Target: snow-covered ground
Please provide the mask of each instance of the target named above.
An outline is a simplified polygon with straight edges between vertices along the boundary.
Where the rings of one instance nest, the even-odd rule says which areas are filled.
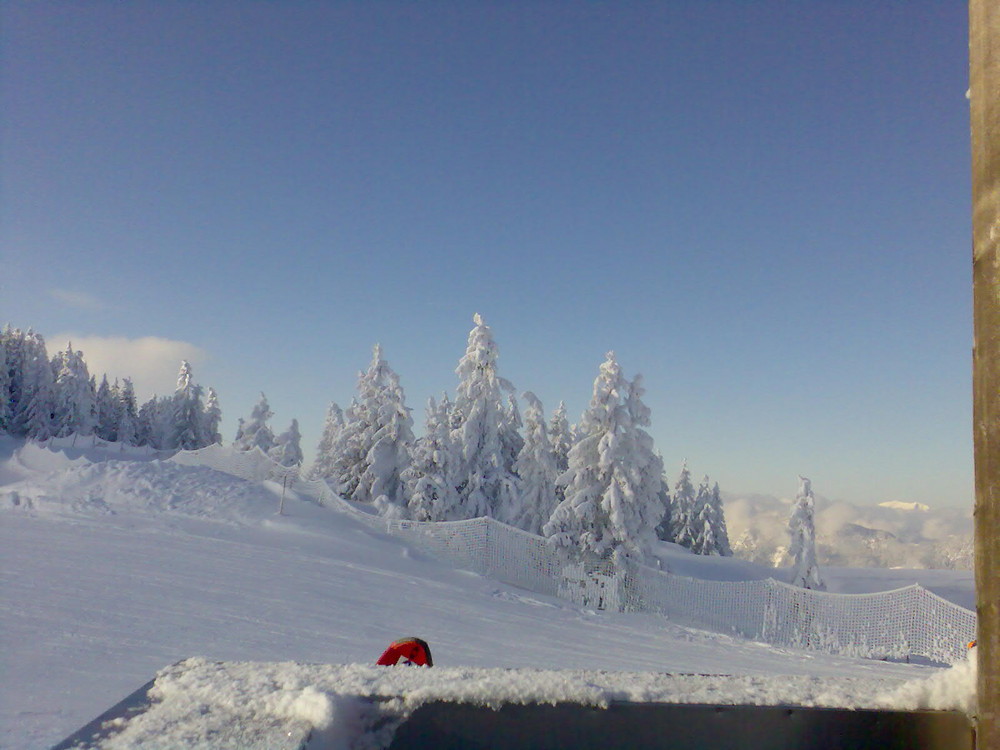
[[[276,672],[301,692],[315,682],[314,722],[333,721],[328,697],[344,685],[389,691],[414,688],[387,682],[424,680],[427,696],[455,693],[457,684],[492,685],[494,695],[543,697],[553,691],[595,703],[622,695],[646,699],[730,702],[797,702],[803,705],[965,705],[971,684],[966,666],[947,670],[781,649],[679,626],[661,615],[597,612],[457,570],[349,518],[291,495],[282,516],[275,515],[281,486],[246,482],[206,468],[153,460],[91,460],[35,450],[18,452],[15,441],[0,439],[0,747],[39,748],[54,744],[172,663],[192,657],[209,672],[213,662],[272,662],[240,674],[251,683],[273,685]],[[849,570],[825,571],[833,589],[854,592],[887,589],[918,582],[965,607],[972,601],[972,575],[962,572]],[[420,635],[431,644],[436,668],[396,677],[370,667],[389,641],[405,635]],[[746,562],[691,559],[686,568],[717,579],[728,562],[727,577],[758,577],[764,572]],[[368,665],[320,669],[286,663]],[[493,670],[524,668],[523,674]],[[610,672],[643,673],[625,677]]]

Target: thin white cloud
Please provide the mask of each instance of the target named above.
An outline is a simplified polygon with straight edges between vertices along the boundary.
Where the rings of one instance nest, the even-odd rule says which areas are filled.
[[[48,290],[49,295],[58,301],[70,307],[78,309],[95,311],[106,309],[107,305],[103,301],[88,293],[57,288],[53,288]]]
[[[200,364],[208,359],[207,352],[191,343],[155,337],[136,338],[86,336],[70,333],[61,333],[45,338],[50,355],[64,349],[70,341],[74,350],[82,351],[90,373],[100,378],[105,373],[111,381],[128,377],[133,380],[137,397],[142,402],[154,394],[166,395],[174,391],[181,361],[186,360],[191,363],[196,375]]]

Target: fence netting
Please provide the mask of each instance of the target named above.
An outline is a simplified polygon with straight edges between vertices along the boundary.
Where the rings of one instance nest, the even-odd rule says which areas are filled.
[[[171,460],[182,464],[206,466],[250,481],[284,481],[296,493],[348,515],[371,528],[401,538],[432,555],[460,567],[533,592],[560,597],[589,608],[616,611],[659,613],[680,624],[721,632],[768,644],[867,658],[903,660],[916,656],[938,663],[954,663],[965,657],[967,643],[976,637],[976,614],[915,585],[892,591],[869,594],[838,594],[801,589],[776,580],[724,581],[694,579],[630,561],[571,559],[543,538],[488,518],[449,522],[422,522],[381,517],[372,508],[345,501],[325,483],[302,480],[296,470],[278,465],[261,451],[239,452],[217,445],[195,451],[177,453]]]

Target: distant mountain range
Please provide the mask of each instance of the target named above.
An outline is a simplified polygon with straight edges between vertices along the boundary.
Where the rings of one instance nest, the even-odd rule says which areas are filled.
[[[817,549],[820,564],[831,566],[971,570],[973,563],[973,527],[972,510],[953,507],[934,509],[924,504],[892,501],[870,506],[860,506],[840,501],[832,501],[816,495]],[[777,566],[787,566],[787,524],[793,501],[772,496],[723,493],[727,525],[734,553],[738,557],[762,564]]]

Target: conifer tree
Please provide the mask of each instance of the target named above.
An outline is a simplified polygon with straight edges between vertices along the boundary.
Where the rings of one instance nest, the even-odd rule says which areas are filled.
[[[44,440],[54,435],[53,413],[55,406],[55,382],[53,365],[48,356],[43,337],[30,329],[24,335],[16,328],[8,339],[8,357],[13,352],[9,367],[11,396],[10,432],[15,435],[28,437],[38,440]]]
[[[222,414],[217,393],[214,388],[209,387],[207,391],[201,425],[201,434],[203,441],[203,447],[208,445],[221,444],[222,440],[220,429]]]
[[[793,585],[812,590],[825,590],[826,587],[819,572],[816,549],[815,514],[815,502],[810,479],[799,476],[800,484],[789,523],[788,530],[791,538],[788,552],[788,556],[792,558],[794,571],[792,581]]]
[[[172,423],[173,407],[173,398],[169,396],[161,396],[154,395],[140,410],[140,418],[145,414],[149,427],[149,445],[159,450],[173,450],[170,436]]]
[[[630,416],[631,443],[628,447],[629,477],[642,514],[637,522],[642,526],[641,532],[647,544],[656,538],[656,528],[662,520],[665,501],[664,494],[666,487],[663,480],[664,468],[662,457],[655,449],[653,439],[644,428],[651,426],[651,411],[642,399],[645,392],[642,374],[637,374],[629,384],[625,404]]]
[[[556,469],[560,474],[566,471],[568,467],[568,455],[573,443],[572,435],[564,402],[560,401],[558,406],[551,418],[548,428],[549,439],[552,449]]]
[[[93,428],[92,426],[91,434],[95,434],[98,424],[98,418],[97,395],[98,385],[95,374],[91,374],[88,380],[88,387],[90,398],[90,405]]]
[[[510,506],[517,494],[517,479],[512,467],[511,431],[516,429],[512,423],[513,416],[505,402],[505,394],[513,393],[513,386],[497,374],[498,350],[490,330],[478,313],[474,317],[474,328],[470,331],[466,353],[459,362],[456,372],[460,379],[452,414],[453,429],[452,436],[460,461],[457,490],[459,494],[462,518],[485,516],[506,520],[512,511]]]
[[[345,423],[337,442],[335,470],[341,494],[358,502],[373,502],[383,496],[386,502],[399,507],[406,506],[406,488],[401,476],[409,464],[409,448],[413,441],[412,420],[398,376],[383,357],[381,346],[377,344],[373,350],[373,358],[368,370],[359,374],[358,395],[345,412]]]
[[[698,516],[696,527],[698,534],[693,550],[698,554],[709,555],[732,556],[724,514],[720,490],[717,482],[710,488],[710,481],[707,475],[698,491]]]
[[[463,517],[457,487],[456,469],[460,464],[452,439],[451,416],[451,404],[446,393],[438,405],[432,397],[428,402],[424,435],[416,441],[411,452],[411,464],[404,477],[407,483],[409,498],[408,507],[411,518],[420,521],[444,521],[457,520]]]
[[[672,513],[673,503],[670,495],[669,486],[669,482],[664,471],[661,477],[661,484],[660,499],[662,508],[660,521],[656,528],[656,532],[657,538],[663,541],[671,542],[675,541],[673,535]],[[663,463],[661,455],[660,457],[661,465]]]
[[[507,397],[507,406],[504,419],[501,425],[500,439],[502,448],[501,453],[504,467],[515,474],[513,468],[523,448],[525,440],[522,435],[523,423],[518,404],[514,394],[510,392]]]
[[[690,516],[690,526],[692,542],[689,549],[696,554],[709,554],[703,546],[705,533],[706,510],[710,494],[710,480],[706,474],[696,491],[695,499]]]
[[[336,450],[340,433],[344,426],[344,412],[336,403],[331,403],[328,408],[321,437],[317,449],[315,459],[309,471],[309,478],[313,480],[322,480],[336,477],[337,458]]]
[[[291,467],[300,466],[303,460],[303,456],[301,448],[301,436],[297,419],[293,419],[288,430],[280,434],[277,438],[274,446],[269,453],[270,457],[282,466]]]
[[[23,333],[18,329],[14,329],[7,323],[0,333],[0,340],[3,344],[5,355],[5,364],[0,378],[5,385],[3,393],[5,405],[0,408],[3,412],[4,426],[5,431],[11,434],[15,434],[15,415],[19,399],[22,375],[21,364],[21,346],[23,339]]]
[[[137,405],[133,383],[130,378],[124,378],[123,383],[118,392],[117,399],[115,420],[117,432],[117,439],[120,443],[132,445],[140,445],[139,438],[139,421]]]
[[[574,443],[573,433],[567,417],[567,412],[564,402],[560,401],[558,406],[551,418],[548,427],[549,440],[552,448],[557,481],[568,468],[568,455]],[[557,482],[555,488],[557,506],[564,498],[565,485]]]
[[[106,373],[102,378],[96,392],[96,407],[97,419],[94,433],[101,439],[112,442],[117,441],[117,432],[116,405],[112,387],[108,381]]]
[[[697,518],[697,496],[690,478],[690,473],[685,459],[682,465],[681,473],[674,487],[671,505],[671,533],[672,541],[688,549],[693,549],[697,539],[697,532],[695,526]]]
[[[167,442],[164,448],[180,450],[197,450],[208,443],[202,433],[204,421],[201,385],[194,383],[191,364],[185,360],[181,362],[177,380],[177,386],[172,400]]]
[[[578,547],[586,554],[605,559],[618,552],[643,555],[655,540],[655,528],[661,516],[660,499],[662,464],[652,449],[652,440],[642,428],[649,424],[649,410],[641,401],[642,390],[639,377],[632,385],[624,378],[613,352],[609,352],[595,381],[591,402],[580,423],[580,437],[569,453],[569,469],[558,482],[566,484],[565,497],[542,530],[558,547],[569,548]]]
[[[274,435],[267,422],[273,415],[265,394],[261,393],[260,399],[254,407],[248,420],[240,419],[237,434],[233,444],[234,448],[240,451],[249,451],[256,447],[267,454],[274,445]]]
[[[9,431],[10,419],[10,405],[11,401],[10,384],[10,376],[7,362],[6,347],[6,341],[4,336],[0,334],[0,434],[5,434]]]
[[[66,350],[58,353],[53,363],[53,369],[56,374],[55,381],[55,395],[53,412],[53,431],[55,437],[65,437],[75,434],[84,436],[92,434],[95,426],[95,396],[82,352],[74,351],[70,342]]]
[[[154,394],[151,398],[144,402],[139,408],[137,413],[136,434],[135,444],[138,446],[148,446],[156,449],[158,441],[156,418],[156,410],[157,396]]]
[[[0,334],[5,346],[7,367],[7,384],[9,399],[7,413],[7,428],[10,434],[21,434],[18,428],[17,421],[23,383],[23,349],[24,333],[19,329],[12,329],[8,323]]]
[[[527,404],[525,415],[525,436],[521,450],[514,465],[515,472],[518,476],[521,490],[518,514],[511,519],[512,524],[533,534],[540,534],[542,527],[551,515],[556,505],[556,480],[558,476],[555,459],[544,419],[544,411],[540,400],[530,391],[522,394]]]
[[[159,396],[154,394],[140,409],[140,419],[145,421],[148,426],[148,444],[159,450],[172,450],[171,435],[173,408],[173,396]]]

